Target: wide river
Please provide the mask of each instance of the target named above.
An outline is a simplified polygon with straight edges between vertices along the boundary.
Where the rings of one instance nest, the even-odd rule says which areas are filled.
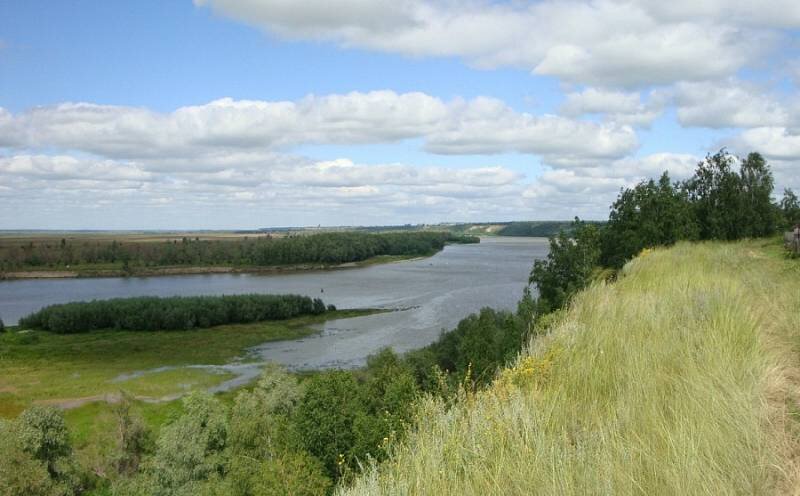
[[[321,325],[321,333],[303,339],[268,343],[254,349],[264,360],[278,362],[294,369],[341,367],[353,367],[363,364],[366,357],[383,347],[389,346],[400,352],[425,346],[436,339],[442,330],[452,329],[461,319],[483,307],[513,309],[520,298],[534,260],[547,255],[547,239],[533,238],[484,237],[480,244],[451,245],[431,258],[357,268],[328,271],[300,272],[275,275],[219,274],[151,277],[0,281],[0,315],[7,324],[15,324],[19,318],[47,305],[72,301],[147,295],[161,296],[250,293],[293,293],[317,297],[340,308],[382,308],[396,311],[355,318],[334,320]]]

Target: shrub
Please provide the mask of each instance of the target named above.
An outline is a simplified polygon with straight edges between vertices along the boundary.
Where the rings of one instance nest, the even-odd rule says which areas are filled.
[[[77,494],[81,487],[81,479],[73,456],[68,433],[62,412],[52,407],[34,406],[24,411],[15,421],[0,421],[0,494],[11,496],[35,496],[66,496]]]

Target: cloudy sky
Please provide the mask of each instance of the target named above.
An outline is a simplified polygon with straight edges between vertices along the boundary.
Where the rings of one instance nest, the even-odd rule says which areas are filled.
[[[0,229],[254,228],[266,226],[352,225],[535,219],[604,218],[619,189],[668,169],[675,178],[685,177],[703,155],[724,146],[739,155],[758,150],[770,160],[778,187],[800,189],[800,5],[797,0],[607,0],[592,1],[454,0],[145,0],[129,1],[0,1]]]

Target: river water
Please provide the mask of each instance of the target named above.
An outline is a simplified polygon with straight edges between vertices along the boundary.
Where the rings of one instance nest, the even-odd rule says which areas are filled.
[[[513,309],[520,298],[534,260],[547,255],[547,239],[528,238],[488,237],[479,244],[452,245],[430,258],[359,268],[271,275],[236,274],[217,274],[151,277],[1,281],[0,286],[0,315],[7,324],[15,324],[19,318],[47,305],[72,301],[147,295],[161,296],[250,293],[293,293],[317,297],[340,308],[381,308],[395,311],[354,318],[334,320],[320,325],[322,333],[298,340],[266,343],[252,350],[266,361],[277,362],[293,369],[352,367],[364,364],[365,357],[388,345],[399,353],[424,346],[436,339],[442,330],[452,329],[461,319],[485,306],[501,309]]]

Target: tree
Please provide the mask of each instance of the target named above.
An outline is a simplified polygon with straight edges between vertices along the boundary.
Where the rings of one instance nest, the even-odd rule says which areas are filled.
[[[792,228],[795,224],[800,223],[800,202],[796,194],[790,189],[785,189],[781,200],[779,206],[782,219],[782,228]]]
[[[740,168],[741,188],[741,217],[739,221],[743,227],[740,236],[747,237],[762,237],[774,234],[776,230],[777,216],[771,197],[774,186],[774,180],[769,166],[759,153],[753,152],[748,155],[746,159],[742,161]]]
[[[229,433],[229,447],[232,453],[259,459],[268,459],[279,456],[283,453],[295,449],[301,443],[290,418],[303,395],[303,390],[296,378],[276,366],[268,366],[263,372],[259,381],[252,391],[243,391],[237,395],[232,411]]]
[[[131,398],[123,392],[120,402],[112,406],[112,412],[116,418],[117,429],[116,436],[116,451],[113,461],[114,468],[118,474],[128,476],[137,472],[148,441],[149,433],[142,419],[134,413]]]
[[[642,181],[632,189],[624,189],[612,205],[609,220],[602,233],[602,249],[601,262],[606,266],[618,268],[645,248],[649,247],[673,244],[679,240],[696,239],[698,235],[698,227],[692,209],[684,192],[671,183],[668,173],[664,172],[658,182],[652,180]]]
[[[68,433],[62,412],[54,407],[33,406],[26,410],[12,422],[0,421],[0,494],[12,496],[19,495],[66,496],[76,494],[81,486],[77,464],[73,457]]]
[[[304,391],[295,377],[276,367],[266,367],[253,391],[244,391],[237,395],[231,417],[228,444],[230,454],[225,478],[230,489],[226,494],[253,496],[286,494],[307,495],[325,494],[332,482],[326,477],[321,462],[301,449],[303,444],[290,418]]]
[[[700,239],[711,239],[732,240],[741,238],[743,232],[741,219],[742,203],[742,189],[741,178],[733,169],[736,158],[723,149],[713,155],[709,155],[702,161],[698,163],[694,176],[683,184],[693,205],[698,223]]]
[[[537,285],[539,294],[537,306],[538,314],[546,313],[563,307],[571,296],[588,285],[594,270],[599,261],[600,253],[600,241],[599,232],[596,226],[580,221],[576,216],[571,235],[562,230],[558,235],[550,237],[549,244],[550,248],[546,260],[536,260],[530,275],[529,282]]]
[[[149,473],[156,484],[166,494],[190,483],[202,481],[221,476],[224,471],[223,451],[226,444],[228,429],[226,414],[221,404],[208,393],[195,392],[183,398],[184,413],[172,423],[164,427],[158,440],[156,452]]]
[[[305,448],[322,462],[328,475],[335,480],[346,467],[356,463],[352,451],[355,441],[354,424],[359,412],[364,411],[363,399],[355,379],[351,373],[344,371],[332,371],[321,373],[311,378],[308,382],[305,393],[294,413],[295,423]]]

